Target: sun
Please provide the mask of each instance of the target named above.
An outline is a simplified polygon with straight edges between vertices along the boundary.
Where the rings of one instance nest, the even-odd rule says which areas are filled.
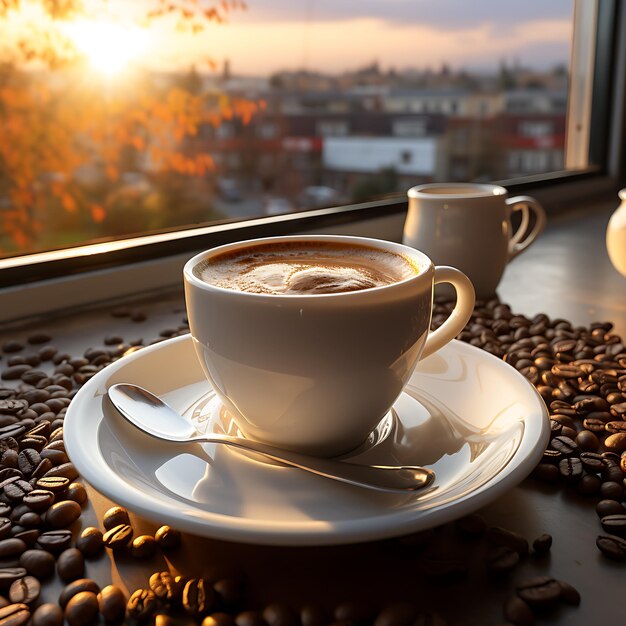
[[[114,22],[101,20],[97,21],[80,20],[67,24],[66,31],[68,36],[76,46],[87,58],[94,69],[106,75],[114,75],[125,69],[129,63],[138,58],[147,49],[147,34],[145,30],[138,27],[123,26]]]

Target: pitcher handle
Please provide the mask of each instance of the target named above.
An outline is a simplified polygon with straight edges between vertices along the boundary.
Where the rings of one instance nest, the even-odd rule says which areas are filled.
[[[529,196],[518,196],[505,200],[510,207],[512,212],[518,211],[522,212],[520,225],[510,239],[508,247],[508,260],[511,260],[528,248],[545,227],[546,221],[546,214],[541,204],[536,200]],[[530,221],[530,210],[535,214],[535,224],[531,231],[527,232]]]

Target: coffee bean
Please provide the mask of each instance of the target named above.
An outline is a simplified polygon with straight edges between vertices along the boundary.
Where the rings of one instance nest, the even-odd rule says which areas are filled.
[[[87,499],[87,493],[84,486],[78,482],[74,482],[69,485],[68,490],[66,494],[66,499],[71,500],[75,502],[81,506],[86,503]]]
[[[58,555],[57,566],[57,572],[60,578],[66,583],[71,582],[84,576],[85,568],[84,557],[81,551],[76,548],[69,548]]]
[[[130,519],[127,511],[121,507],[117,506],[111,508],[106,511],[103,517],[103,525],[106,530],[110,530],[115,527],[121,525],[130,525]]]
[[[551,447],[555,450],[559,451],[565,456],[577,456],[580,454],[580,450],[576,443],[570,438],[562,435],[552,439],[550,443]]]
[[[0,609],[0,626],[22,626],[27,623],[30,618],[30,611],[27,605],[22,603],[10,604]]]
[[[130,597],[127,603],[127,612],[130,617],[138,621],[148,621],[156,612],[158,605],[155,595],[150,589],[137,589]]]
[[[571,428],[564,426],[561,432],[561,436],[566,437],[574,441],[576,440],[578,433],[578,432],[575,428]]]
[[[533,626],[535,622],[534,613],[526,602],[517,596],[513,596],[506,600],[503,606],[503,612],[504,616],[508,621],[516,626]]]
[[[585,415],[594,411],[605,411],[609,410],[610,405],[604,398],[596,396],[588,396],[577,400],[574,404],[573,407],[578,414]]]
[[[167,525],[163,525],[155,532],[155,539],[160,548],[163,550],[175,549],[181,544],[181,533]]]
[[[46,523],[53,529],[67,528],[69,526],[79,518],[81,514],[81,507],[76,502],[69,500],[55,503],[47,510],[46,517]]]
[[[36,345],[46,343],[50,341],[51,337],[47,333],[41,332],[35,332],[28,336],[27,341],[30,345]]]
[[[60,465],[69,461],[66,453],[60,450],[46,448],[41,451],[40,455],[42,458],[46,458],[50,460],[54,466]]]
[[[609,515],[601,518],[601,523],[604,530],[609,533],[626,539],[626,512],[619,514]]]
[[[94,580],[87,578],[84,578],[75,580],[67,585],[62,591],[58,598],[58,602],[61,607],[65,608],[72,597],[82,592],[91,592],[95,594],[99,594],[100,590],[98,585]]]
[[[0,569],[0,589],[8,589],[12,583],[27,575],[27,571],[21,567],[5,567]]]
[[[38,528],[41,524],[41,517],[32,511],[23,514],[18,521],[19,526],[24,526],[24,528]]]
[[[577,482],[582,476],[582,464],[579,458],[566,458],[561,460],[558,465],[560,475],[565,480],[569,482]]]
[[[615,500],[606,499],[598,502],[596,506],[596,512],[599,518],[602,518],[611,515],[617,515],[626,513],[626,508],[620,502]]]
[[[37,529],[20,530],[19,532],[14,532],[18,529],[15,526],[13,530],[14,533],[13,536],[18,539],[22,540],[26,544],[28,548],[34,547],[41,532]]]
[[[72,539],[72,533],[68,530],[56,530],[44,532],[40,535],[37,541],[39,547],[53,554],[58,554],[70,547]]]
[[[611,415],[623,419],[626,415],[626,402],[622,403],[616,404],[611,405],[610,410]],[[621,390],[626,392],[626,387]]]
[[[57,604],[47,603],[39,606],[32,615],[32,626],[63,626],[64,617],[62,609]]]
[[[51,491],[39,489],[35,489],[24,496],[23,501],[29,508],[36,512],[40,513],[48,509],[55,501],[55,496]]]
[[[133,536],[133,530],[131,526],[127,524],[121,524],[105,532],[103,540],[105,546],[113,550],[120,550],[128,547],[132,540]]]
[[[24,410],[28,408],[28,404],[25,400],[19,399],[0,399],[0,413],[11,415],[15,415]]]
[[[11,530],[12,526],[12,523],[10,519],[3,516],[0,520],[0,540],[7,539],[10,535]]]
[[[33,550],[31,549],[24,552],[20,557],[19,564],[31,575],[36,577],[41,580],[45,580],[54,574],[55,566],[55,560],[53,555],[44,550]]]
[[[566,379],[572,379],[581,378],[585,373],[579,367],[561,363],[557,363],[551,368],[551,372],[556,376]]]
[[[487,551],[486,560],[487,569],[492,572],[497,573],[509,572],[516,567],[520,560],[520,555],[516,551],[504,546],[494,546]]]
[[[19,557],[27,548],[26,544],[21,540],[14,537],[0,540],[0,559],[9,559]]]
[[[18,456],[18,467],[23,474],[30,475],[39,464],[41,462],[41,458],[39,454],[35,449],[28,448],[21,451]]]
[[[88,591],[81,591],[70,598],[65,609],[65,618],[70,626],[90,626],[97,618],[99,611],[98,601],[95,593]]]
[[[612,421],[605,424],[605,429],[608,433],[613,434],[622,432],[626,432],[626,421]]]
[[[533,542],[533,548],[536,554],[543,554],[548,553],[552,545],[553,540],[551,534],[544,533],[537,538]]]
[[[540,481],[545,483],[552,484],[558,482],[560,476],[558,468],[554,465],[549,463],[540,463],[535,469],[532,473],[532,477]]]
[[[626,432],[620,432],[613,434],[609,435],[605,440],[604,444],[607,450],[619,453],[626,451]]]
[[[82,532],[76,543],[76,547],[81,551],[86,558],[91,558],[96,556],[102,552],[104,545],[102,532],[98,529],[94,527],[87,527]]]
[[[54,478],[60,477],[68,479],[70,481],[76,480],[79,475],[73,463],[70,462],[54,467],[47,472],[46,478],[56,477]]]
[[[30,477],[32,482],[33,479],[37,480],[43,477],[53,466],[52,462],[48,459],[43,458],[40,462],[38,466],[34,469]]]
[[[406,603],[395,603],[384,608],[379,614],[373,626],[397,626],[411,626],[416,609],[412,604]],[[327,615],[324,609],[320,606],[316,604],[307,604],[302,607],[300,611],[300,621],[302,626],[325,626],[330,623]],[[406,606],[411,607],[407,610]]]
[[[601,478],[593,474],[583,474],[582,478],[575,484],[576,491],[582,495],[588,496],[597,494],[601,488],[602,482]]]
[[[561,592],[561,587],[555,579],[543,576],[523,581],[517,585],[517,593],[520,598],[533,607],[544,607],[549,605],[559,599]]]
[[[220,605],[229,609],[230,610],[239,605],[243,596],[243,590],[241,582],[233,578],[226,578],[218,580],[214,583],[213,588],[218,597]]]
[[[148,535],[141,535],[133,540],[131,547],[131,556],[138,559],[144,559],[151,558],[154,554],[158,545],[153,537]]]
[[[253,611],[250,610],[239,613],[235,618],[235,622],[236,626],[267,626],[262,616],[258,611]],[[339,622],[334,622],[332,624],[336,624]],[[344,624],[341,621],[340,624]]]
[[[577,589],[568,583],[563,581],[558,581],[561,587],[561,591],[560,600],[565,603],[572,606],[579,606],[581,601],[581,596]]]
[[[36,486],[40,489],[50,491],[56,494],[65,491],[70,484],[70,480],[64,477],[52,477],[44,476],[36,481]]]
[[[599,549],[607,558],[618,561],[626,561],[626,540],[616,536],[610,535],[605,536],[601,535],[596,538],[596,544]]]
[[[210,611],[213,605],[215,596],[212,588],[205,583],[204,579],[200,578],[194,578],[186,582],[183,590],[182,599],[183,608],[191,615],[196,616],[200,616]]]
[[[8,483],[5,480],[4,487],[4,493],[11,502],[21,502],[26,495],[33,490],[32,485],[24,480],[18,479]]]
[[[602,419],[592,418],[586,417],[583,422],[583,425],[586,430],[595,433],[603,433],[605,430],[605,423]]]
[[[0,453],[3,453],[9,450],[19,451],[19,445],[16,439],[12,437],[6,437],[0,440]]]
[[[179,586],[176,582],[174,576],[168,571],[154,572],[149,579],[149,586],[157,599],[170,603],[173,602],[180,592]]]
[[[16,603],[30,604],[35,602],[39,597],[41,589],[41,584],[35,577],[27,575],[17,580],[11,584],[9,591],[9,598],[11,602]]]
[[[587,430],[583,430],[577,434],[575,441],[579,448],[584,451],[595,452],[599,449],[599,442],[598,437],[591,431]]]
[[[201,623],[201,626],[235,626],[235,622],[233,616],[226,613],[217,612],[205,617]],[[298,622],[299,625],[302,622]]]
[[[123,591],[118,587],[114,585],[108,585],[101,590],[97,597],[98,599],[100,612],[106,624],[117,624],[122,622],[125,616],[127,600]]]
[[[262,613],[263,618],[268,625],[269,626],[300,626],[298,616],[291,607],[283,603],[275,602],[265,607]]]
[[[31,369],[31,366],[26,364],[21,364],[8,367],[1,372],[1,378],[5,380],[16,380],[20,379],[23,374]]]
[[[616,500],[621,500],[624,496],[624,486],[617,482],[610,481],[606,481],[601,485],[600,490],[600,494],[603,499]]]
[[[18,454],[15,450],[7,449],[2,454],[0,460],[1,465],[5,468],[9,468],[16,469],[18,466]]]
[[[374,622],[373,626],[412,626],[417,614],[417,609],[414,604],[406,602],[397,602],[386,606],[379,612]],[[300,612],[300,623],[304,626],[324,626],[329,623],[323,610],[319,607],[314,605],[303,607]]]

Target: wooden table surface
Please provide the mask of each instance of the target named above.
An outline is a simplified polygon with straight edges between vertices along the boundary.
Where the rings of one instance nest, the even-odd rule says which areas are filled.
[[[608,562],[595,547],[595,538],[601,531],[592,499],[574,496],[557,487],[545,487],[529,479],[480,511],[489,524],[504,526],[521,533],[531,541],[545,531],[554,536],[554,544],[548,558],[524,560],[511,576],[496,581],[486,575],[481,561],[472,562],[469,578],[442,586],[428,583],[422,576],[414,550],[397,540],[323,548],[279,548],[245,545],[185,536],[180,550],[168,556],[169,566],[188,575],[211,575],[215,572],[243,571],[247,579],[250,604],[260,608],[271,601],[285,601],[296,607],[308,602],[320,603],[328,609],[345,600],[381,606],[393,600],[410,600],[425,608],[438,609],[453,625],[480,626],[502,623],[502,599],[511,595],[516,580],[544,572],[573,584],[583,594],[580,608],[567,607],[541,618],[540,622],[577,626],[626,624],[626,601],[622,592],[626,564]],[[515,311],[530,316],[542,312],[581,324],[609,320],[614,323],[617,334],[626,335],[626,280],[611,267],[604,245],[604,234],[610,211],[605,209],[591,214],[580,213],[554,219],[533,247],[510,264],[497,293]],[[54,346],[77,356],[90,346],[101,346],[106,334],[121,334],[126,341],[142,337],[147,341],[156,337],[161,329],[179,325],[184,314],[182,297],[179,293],[139,304],[149,317],[142,323],[110,317],[108,309],[72,314],[37,326],[52,333]],[[161,557],[145,564],[125,559],[115,561],[109,554],[88,564],[87,575],[103,583],[112,580],[131,588],[146,586],[149,573],[168,566]],[[90,503],[83,512],[82,525],[95,525],[111,503],[90,488]],[[0,343],[10,337],[25,337],[33,327],[0,332]],[[135,517],[136,534],[155,531],[155,525]],[[45,596],[53,599],[61,587],[54,581],[45,586]],[[449,528],[438,533],[437,541],[453,546]]]

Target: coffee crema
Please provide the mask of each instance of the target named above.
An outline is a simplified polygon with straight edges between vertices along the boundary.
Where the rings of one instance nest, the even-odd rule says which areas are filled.
[[[223,288],[250,293],[282,295],[304,295],[344,293],[384,286],[404,280],[419,273],[419,268],[409,259],[401,255],[381,249],[350,243],[329,243],[321,241],[293,241],[258,244],[213,256],[194,267],[194,274],[206,283]]]

